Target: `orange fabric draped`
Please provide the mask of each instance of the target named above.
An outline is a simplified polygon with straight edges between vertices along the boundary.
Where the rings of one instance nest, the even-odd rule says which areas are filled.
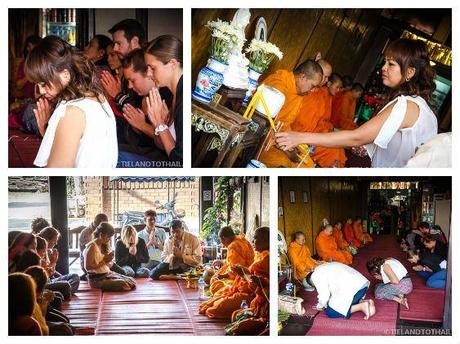
[[[291,126],[293,131],[304,132],[324,133],[329,132],[333,129],[333,127],[330,121],[332,108],[332,98],[327,87],[322,87],[303,97],[302,106],[298,115]],[[314,153],[311,154],[311,158],[321,167],[345,167],[346,157],[345,152],[343,148],[328,148],[316,146],[314,149]]]
[[[346,241],[352,245],[357,248],[361,247],[361,242],[356,239],[353,232],[352,224],[345,223],[343,229],[343,233],[346,240]]]
[[[291,126],[298,114],[302,105],[303,96],[297,94],[297,90],[293,71],[279,70],[273,74],[268,76],[262,83],[275,88],[284,94],[285,98],[284,104],[274,122],[284,122],[281,131],[291,131]],[[296,167],[297,163],[291,161],[287,155],[281,150],[275,147],[271,147],[268,151],[262,153],[258,159],[268,167]],[[305,167],[314,167],[307,165],[305,164]]]
[[[346,91],[339,91],[341,92],[337,92],[332,101],[332,106],[331,117],[330,121],[334,128],[339,128],[340,124],[340,119],[341,115],[340,110],[342,106],[343,100],[343,96],[345,92]]]
[[[331,122],[335,128],[339,128],[343,130],[352,130],[357,128],[357,125],[353,121],[356,109],[356,102],[352,95],[352,91],[350,89],[349,91],[339,92],[334,98],[332,104],[332,111]]]
[[[311,257],[310,251],[306,245],[301,245],[294,241],[289,244],[288,251],[288,256],[293,269],[294,274],[297,279],[301,281],[305,278],[309,271],[314,270],[317,264],[316,260]]]
[[[248,240],[243,236],[236,236],[232,242],[228,245],[227,250],[227,256],[223,265],[211,279],[210,286],[210,291],[213,296],[218,290],[224,287],[227,283],[232,281],[236,278],[235,274],[231,271],[231,267],[236,265],[240,265],[246,267],[246,268],[250,266],[254,260],[254,251],[252,246]],[[229,276],[225,281],[215,278],[219,274],[228,274]]]
[[[335,226],[334,225],[332,234],[336,242],[338,248],[341,249],[345,249],[347,246],[348,248],[348,242],[344,239],[343,234],[341,230]]]
[[[337,246],[335,239],[332,235],[328,235],[322,230],[318,235],[316,239],[316,247],[318,255],[325,261],[330,261],[330,260],[343,263],[349,265],[352,263],[352,256],[349,252],[344,250],[340,250]]]
[[[363,230],[362,224],[355,221],[352,226],[353,230],[353,233],[356,239],[360,241],[361,243],[365,243],[372,242],[373,240],[371,236],[367,233],[366,234]]]
[[[211,318],[231,319],[232,313],[240,308],[242,301],[245,300],[249,304],[258,296],[257,291],[258,286],[251,285],[251,284],[247,279],[240,276],[237,276],[231,286],[228,286],[220,290],[209,300],[201,304],[199,310],[199,314],[205,314]],[[250,265],[249,269],[250,273],[265,278],[269,278],[269,250],[260,252],[256,252],[253,263]]]

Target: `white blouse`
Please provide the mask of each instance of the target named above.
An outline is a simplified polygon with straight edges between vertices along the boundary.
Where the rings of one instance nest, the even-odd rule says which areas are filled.
[[[418,96],[400,96],[388,103],[382,110],[386,109],[389,105],[394,104],[393,109],[383,125],[373,143],[364,145],[372,161],[372,167],[404,167],[410,158],[415,155],[416,149],[437,135],[437,118],[424,99]],[[419,115],[413,126],[409,128],[400,128],[405,116],[407,109],[407,101],[411,101],[417,104],[419,108]]]
[[[104,259],[104,255],[101,251],[99,247],[95,242],[95,240],[94,240],[89,243],[86,246],[83,252],[84,260],[86,262],[88,262],[88,253],[91,249],[93,255],[93,259],[95,264],[99,264]],[[110,269],[108,265],[106,264],[105,264],[94,270],[90,270],[85,267],[89,274],[90,273],[98,274],[105,273],[109,273]]]
[[[368,287],[370,283],[360,272],[344,264],[336,262],[331,262],[322,264],[315,268],[315,269],[311,276],[311,279],[318,293],[318,306],[324,308],[328,305],[336,311],[345,316],[346,316],[353,300],[354,296],[357,292],[365,287]]]
[[[390,280],[386,273],[385,273],[383,269],[385,264],[389,265],[398,279],[398,281],[405,277],[408,273],[407,269],[402,265],[402,263],[397,260],[393,258],[391,258],[386,260],[384,264],[382,264],[381,268],[381,272],[383,283],[390,283]]]
[[[49,120],[47,128],[34,163],[36,166],[43,167],[47,166],[59,121],[65,116],[67,105],[79,107],[85,114],[85,127],[84,132],[81,138],[76,157],[74,167],[81,168],[89,167],[94,168],[116,168],[118,157],[118,148],[115,117],[109,104],[106,99],[101,103],[95,100],[86,98],[69,101],[59,103]]]

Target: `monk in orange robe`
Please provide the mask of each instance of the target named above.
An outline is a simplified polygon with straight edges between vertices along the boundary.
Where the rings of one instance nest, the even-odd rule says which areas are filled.
[[[350,244],[356,248],[360,248],[362,246],[360,241],[357,240],[354,235],[353,230],[352,223],[352,219],[350,218],[348,218],[344,226],[343,233],[346,241]]]
[[[227,255],[225,261],[214,261],[213,266],[221,265],[221,268],[215,273],[210,282],[210,293],[213,295],[228,284],[232,282],[237,277],[232,271],[232,267],[239,265],[248,268],[254,260],[254,251],[252,246],[248,240],[243,235],[237,236],[229,225],[219,230],[219,237],[223,246],[227,248]]]
[[[343,130],[353,130],[357,128],[357,126],[354,122],[354,118],[356,110],[356,105],[357,101],[361,96],[363,92],[363,88],[361,84],[355,83],[350,90],[338,95],[336,99],[333,101],[331,121],[336,128]]]
[[[293,271],[294,275],[298,281],[302,281],[310,271],[314,270],[319,263],[311,257],[310,249],[305,245],[305,234],[301,231],[293,233],[293,239],[289,245],[288,250],[288,255]]]
[[[291,131],[291,125],[299,113],[303,100],[303,96],[307,94],[320,84],[322,80],[322,70],[320,65],[316,62],[312,60],[307,60],[298,66],[294,71],[280,70],[269,76],[262,83],[275,88],[285,95],[285,100],[284,104],[277,116],[275,120],[276,124],[280,122],[284,123],[281,131]],[[298,163],[295,152],[285,152],[274,146],[267,151],[262,152],[258,159],[268,167],[296,167]],[[312,166],[304,166],[307,167],[314,167]]]
[[[353,235],[354,233],[355,238],[363,244],[366,244],[373,241],[372,237],[368,234],[369,233],[364,232],[362,225],[362,221],[360,217],[357,217],[352,226],[353,230]]]
[[[328,261],[332,261],[339,262],[344,264],[351,265],[352,261],[352,257],[351,253],[346,250],[342,250],[338,248],[333,235],[332,234],[333,227],[328,223],[318,235],[315,242],[316,244],[316,249],[318,254],[323,260]]]
[[[299,114],[291,126],[293,131],[304,132],[325,133],[333,130],[333,124],[330,122],[332,110],[332,102],[334,94],[340,90],[342,83],[341,79],[336,73],[331,75],[325,86],[315,90],[305,96]],[[344,167],[347,159],[343,148],[328,148],[316,146],[310,155],[314,162],[321,167]]]
[[[260,227],[255,231],[253,243],[256,252],[253,263],[247,268],[240,265],[235,265],[231,271],[237,275],[232,285],[219,290],[211,299],[201,304],[199,310],[199,314],[205,314],[211,318],[227,319],[230,320],[234,311],[240,309],[242,302],[246,301],[258,318],[268,316],[268,300],[265,300],[267,290],[261,286],[261,280],[265,279],[269,279],[269,231],[268,227]]]
[[[333,229],[332,234],[336,242],[338,248],[341,249],[347,249],[349,248],[349,244],[345,239],[342,232],[342,224],[341,222],[337,222],[334,226]]]

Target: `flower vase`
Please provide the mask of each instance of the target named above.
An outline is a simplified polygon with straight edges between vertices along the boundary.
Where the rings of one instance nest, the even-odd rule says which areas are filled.
[[[249,84],[248,90],[244,99],[244,104],[247,104],[250,98],[256,90],[258,86],[258,80],[262,74],[258,72],[251,68],[249,68],[249,81],[248,86]]]
[[[212,98],[222,85],[224,78],[223,74],[228,66],[228,65],[217,60],[211,57],[206,67],[201,69],[198,75],[195,88],[191,95],[195,99],[205,103],[210,103]]]

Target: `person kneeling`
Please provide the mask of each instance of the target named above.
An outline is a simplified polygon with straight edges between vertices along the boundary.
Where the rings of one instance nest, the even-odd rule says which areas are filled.
[[[177,274],[183,273],[201,264],[202,258],[202,251],[199,238],[189,232],[185,232],[184,226],[181,220],[173,220],[171,224],[171,234],[166,243],[162,255],[162,262],[155,267],[150,273],[150,277],[155,280],[176,278]]]
[[[119,274],[111,271],[110,267],[113,263],[114,254],[109,245],[111,238],[115,232],[114,228],[107,222],[102,222],[96,229],[94,233],[94,240],[88,243],[84,251],[85,268],[88,273],[88,280],[91,287],[97,289],[101,289],[104,291],[117,291],[130,290],[135,288],[136,284],[135,280],[130,277]]]
[[[376,299],[389,300],[395,301],[409,309],[408,302],[406,296],[412,291],[413,287],[412,282],[405,267],[397,260],[393,258],[389,258],[385,259],[381,257],[375,257],[367,262],[367,268],[369,272],[375,279],[383,281],[383,283],[378,283],[376,286],[374,291]]]
[[[306,278],[308,283],[316,288],[318,295],[318,302],[316,309],[321,310],[325,310],[326,315],[331,318],[350,318],[352,313],[360,311],[365,314],[364,319],[367,320],[375,314],[375,306],[373,300],[368,300],[364,299],[370,283],[360,272],[344,264],[337,262],[331,262],[320,265],[312,272],[308,274]]]
[[[123,227],[121,234],[121,238],[116,241],[115,254],[116,263],[121,266],[126,276],[135,277],[148,277],[150,271],[147,267],[142,267],[141,264],[149,262],[149,254],[145,242],[142,238],[138,238],[137,233],[134,227],[129,225]]]

